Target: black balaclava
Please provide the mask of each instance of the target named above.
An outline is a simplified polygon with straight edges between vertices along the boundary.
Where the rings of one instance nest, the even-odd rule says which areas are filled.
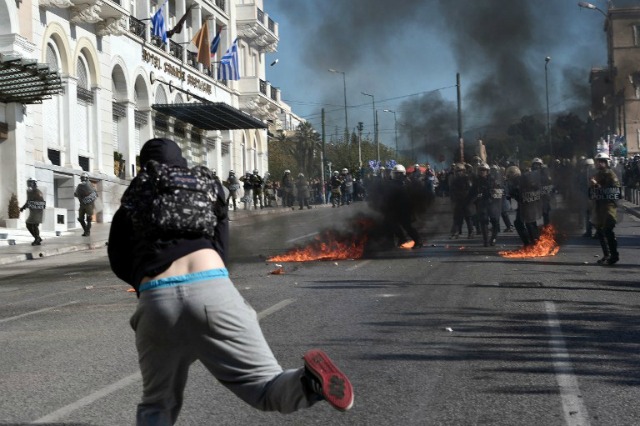
[[[187,163],[182,154],[180,147],[172,140],[164,138],[155,138],[147,141],[143,146],[140,153],[140,164],[144,167],[148,161],[152,160],[169,165],[175,165],[183,167],[187,167]]]

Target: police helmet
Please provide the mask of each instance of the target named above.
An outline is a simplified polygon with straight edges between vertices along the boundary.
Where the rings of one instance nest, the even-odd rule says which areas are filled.
[[[339,175],[339,173],[336,169],[333,173],[334,177],[335,176]]]
[[[482,170],[489,171],[490,169],[489,165],[487,163],[483,162],[482,162],[477,166],[478,170]]]
[[[343,168],[341,172],[344,174],[347,174],[348,173],[348,169],[347,168]]]
[[[290,174],[291,173],[290,170],[286,169],[285,171],[284,169],[284,174]]]
[[[395,174],[406,174],[406,170],[404,166],[400,164],[397,164],[393,167],[392,172]]]
[[[532,165],[536,164],[543,165],[543,163],[542,159],[541,159],[537,157],[533,159],[531,163]]]
[[[466,166],[462,163],[456,163],[454,166],[454,170],[457,171],[466,171]]]
[[[235,175],[235,171],[234,170],[230,170],[229,173],[229,175]]]
[[[257,175],[259,173],[258,169],[254,169],[253,172],[254,175]]]
[[[595,164],[594,159],[590,158],[588,158],[584,160],[584,164],[588,166],[591,166]]]
[[[80,180],[83,182],[87,181],[89,178],[89,176],[87,172],[83,172],[80,178]]]
[[[507,179],[511,179],[516,178],[521,176],[521,171],[518,166],[513,165],[508,167],[505,172]]]
[[[304,174],[303,173],[299,173],[298,176],[298,178],[304,177]]]
[[[414,163],[414,168],[417,169],[419,169],[420,165],[416,163],[415,165]]]
[[[378,170],[382,171],[386,170],[385,167],[382,166],[378,168],[380,169]]]
[[[603,152],[601,152],[597,154],[596,153],[595,160],[597,160],[609,162],[610,160],[610,158],[608,154]]]

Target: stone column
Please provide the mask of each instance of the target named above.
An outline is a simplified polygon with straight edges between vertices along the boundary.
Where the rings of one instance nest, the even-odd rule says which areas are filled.
[[[67,77],[65,82],[66,84],[63,100],[63,109],[62,113],[64,152],[61,159],[61,166],[76,169],[81,169],[78,162],[78,146],[77,135],[74,130],[76,125],[75,120],[77,116],[76,105],[77,107],[77,80],[72,77]]]
[[[89,169],[96,173],[105,172],[103,165],[104,162],[103,157],[104,148],[103,147],[103,136],[102,131],[103,127],[102,118],[102,109],[103,103],[100,94],[100,88],[98,87],[93,89],[94,104],[92,109],[92,113],[94,124],[93,129],[91,153],[93,157],[93,163]]]
[[[135,111],[136,104],[132,102],[127,102],[127,113],[124,122],[125,135],[124,140],[126,144],[126,148],[123,153],[125,161],[125,178],[134,178],[133,170],[131,164],[135,165],[135,159],[137,154],[135,146]]]

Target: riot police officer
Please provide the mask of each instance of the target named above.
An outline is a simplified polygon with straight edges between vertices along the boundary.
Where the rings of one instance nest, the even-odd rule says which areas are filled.
[[[334,171],[330,181],[331,189],[331,200],[333,208],[340,207],[341,203],[341,198],[342,194],[341,189],[344,181],[341,177],[338,171]]]
[[[74,195],[79,200],[80,206],[78,212],[78,221],[81,225],[84,232],[81,236],[90,236],[91,225],[94,212],[95,205],[94,203],[98,196],[97,192],[89,180],[89,175],[85,171],[81,176],[81,181],[76,188]]]
[[[472,183],[467,171],[467,167],[462,163],[456,163],[453,168],[453,175],[450,176],[449,189],[450,198],[452,203],[453,215],[453,222],[451,230],[451,238],[458,238],[462,231],[463,222],[466,222],[468,233],[468,238],[471,238],[473,234],[473,227],[472,220],[473,212],[472,203],[469,196]]]
[[[235,174],[234,170],[230,170],[229,175],[225,183],[229,191],[229,196],[226,201],[228,206],[231,199],[234,211],[238,210],[237,209],[237,195],[240,188],[240,183],[238,179]]]
[[[294,182],[289,169],[284,171],[281,183],[283,199],[283,207],[293,208],[294,200]]]
[[[308,182],[303,173],[299,173],[296,183],[297,194],[299,205],[299,210],[302,210],[305,205],[308,209],[312,209],[309,203],[310,191]]]
[[[353,199],[353,178],[348,169],[344,167],[341,172],[342,176],[343,183],[341,189],[342,194],[342,198],[341,205],[350,205]]]
[[[593,203],[593,213],[591,219],[596,229],[603,253],[603,257],[597,261],[598,264],[607,265],[613,265],[619,261],[619,254],[617,248],[617,242],[614,230],[617,219],[617,205],[616,200],[621,199],[621,186],[615,173],[610,169],[609,164],[610,158],[608,154],[604,153],[598,153],[595,157],[596,173],[590,180],[590,197]]]
[[[253,195],[253,199],[254,209],[258,209],[258,204],[260,205],[260,209],[263,209],[263,198],[262,200],[263,186],[264,182],[262,177],[259,174],[259,170],[255,169],[250,177],[250,181],[252,189]]]
[[[29,208],[29,215],[26,221],[26,225],[27,229],[34,238],[34,240],[31,245],[41,245],[42,239],[39,233],[39,225],[43,220],[43,213],[46,206],[43,193],[37,186],[37,180],[33,178],[29,178],[27,181],[27,201],[20,209],[21,212],[28,208]]]

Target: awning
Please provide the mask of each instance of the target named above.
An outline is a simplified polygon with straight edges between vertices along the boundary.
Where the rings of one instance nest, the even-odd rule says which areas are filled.
[[[248,114],[225,103],[219,102],[215,103],[199,103],[177,104],[155,104],[151,107],[156,111],[163,114],[174,117],[178,120],[189,123],[198,128],[205,130],[225,130],[248,129],[266,129],[268,125]]]
[[[60,77],[57,71],[51,70],[48,64],[39,63],[34,59],[25,59],[18,55],[8,54],[0,54],[0,102],[7,103],[13,102],[27,104],[33,104],[40,103],[45,99],[49,99],[54,95],[61,93],[63,89]]]

